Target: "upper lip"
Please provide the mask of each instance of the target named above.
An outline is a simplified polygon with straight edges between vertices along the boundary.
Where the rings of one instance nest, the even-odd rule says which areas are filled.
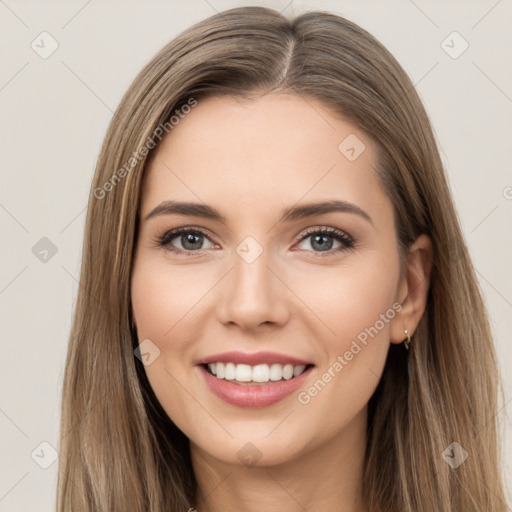
[[[252,366],[263,364],[280,364],[282,365],[291,364],[295,366],[313,364],[309,362],[295,357],[267,351],[252,353],[246,353],[235,351],[231,351],[208,356],[195,362],[196,365],[202,365],[211,363],[224,362],[224,363],[231,362],[235,364],[246,364]]]

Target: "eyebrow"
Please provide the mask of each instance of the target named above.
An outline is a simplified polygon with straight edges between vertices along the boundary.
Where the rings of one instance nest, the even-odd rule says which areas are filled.
[[[289,222],[333,212],[351,213],[360,216],[374,226],[373,222],[369,214],[356,205],[347,201],[335,199],[327,201],[305,204],[286,208],[281,211],[278,222]],[[156,216],[173,214],[178,215],[199,217],[224,223],[228,220],[215,208],[209,205],[197,203],[175,201],[167,200],[155,207],[145,218],[146,221]]]

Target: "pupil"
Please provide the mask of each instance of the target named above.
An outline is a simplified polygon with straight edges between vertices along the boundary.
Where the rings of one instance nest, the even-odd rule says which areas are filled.
[[[200,237],[198,235],[190,234],[186,234],[188,235],[183,235],[182,239],[183,247],[187,248],[187,243],[192,245],[191,247],[189,246],[188,248],[192,249],[196,249],[196,247],[194,247],[194,242],[197,246],[197,243]],[[185,243],[183,243],[183,238],[185,241]]]
[[[315,243],[319,243],[319,248],[323,251],[332,248],[332,237],[331,237],[324,235],[315,235],[313,238],[314,240],[312,245],[314,246]],[[330,239],[330,243],[325,241],[329,239]],[[322,241],[318,242],[318,240]]]

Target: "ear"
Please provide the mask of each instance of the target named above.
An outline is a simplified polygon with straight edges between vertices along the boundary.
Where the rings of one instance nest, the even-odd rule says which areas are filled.
[[[406,338],[405,329],[411,337],[416,329],[425,310],[427,302],[433,258],[433,252],[431,240],[426,234],[421,234],[411,246],[407,258],[407,265],[398,287],[397,301],[402,304],[402,308],[393,319],[390,326],[390,339],[391,343],[399,344]]]

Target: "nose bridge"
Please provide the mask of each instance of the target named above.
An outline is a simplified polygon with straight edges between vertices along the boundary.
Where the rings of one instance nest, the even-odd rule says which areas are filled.
[[[270,269],[273,259],[270,251],[265,249],[254,237],[248,236],[234,249],[232,263],[232,269],[227,278],[227,285],[223,291],[219,306],[220,316],[224,322],[233,322],[246,329],[267,322],[281,322],[285,319],[286,310],[283,286]]]
[[[268,249],[264,250],[262,246],[251,237],[247,237],[244,241],[239,244],[236,249],[233,262],[234,268],[232,273],[236,288],[250,295],[268,295],[271,284],[269,278],[271,273],[268,268],[271,254]]]

